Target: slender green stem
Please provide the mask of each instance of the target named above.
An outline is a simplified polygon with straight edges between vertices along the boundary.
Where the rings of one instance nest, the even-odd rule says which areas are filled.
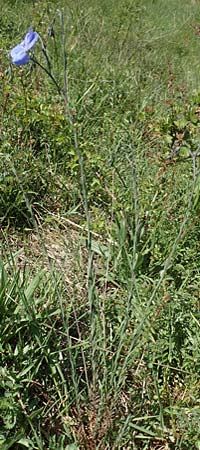
[[[82,192],[84,203],[85,214],[87,223],[88,237],[88,249],[92,248],[91,247],[91,243],[90,222],[90,218],[88,205],[87,192],[84,167],[83,158],[80,150],[78,140],[78,135],[77,128],[72,115],[70,107],[69,96],[68,78],[67,69],[67,56],[65,48],[66,43],[65,39],[64,18],[62,13],[60,10],[59,13],[61,22],[62,34],[62,46],[63,52],[64,84],[64,88],[62,92],[62,96],[65,104],[66,110],[67,115],[73,132],[75,149],[77,153],[78,157],[81,177]]]
[[[65,104],[66,112],[70,125],[72,129],[74,140],[74,145],[78,158],[80,170],[82,191],[83,201],[85,213],[87,224],[88,235],[87,239],[88,249],[92,248],[91,247],[90,219],[89,213],[86,184],[84,168],[83,157],[80,150],[78,140],[78,135],[77,128],[74,121],[69,104],[68,84],[67,69],[67,62],[64,37],[63,38],[63,52],[64,74],[64,89],[61,88],[53,74],[51,69],[51,65],[49,63],[47,68],[33,56],[31,56],[31,60],[41,68],[49,77],[55,86],[59,95],[61,96]],[[62,27],[64,27],[63,16],[62,16]],[[43,52],[45,55],[45,48],[43,48]],[[46,56],[47,61],[49,60]]]

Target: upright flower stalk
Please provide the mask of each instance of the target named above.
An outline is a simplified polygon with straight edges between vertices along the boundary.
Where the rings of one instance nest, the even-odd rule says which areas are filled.
[[[74,144],[78,157],[80,170],[82,190],[83,199],[87,224],[88,240],[87,238],[88,249],[91,249],[91,243],[90,222],[90,218],[88,206],[87,193],[85,176],[83,160],[83,157],[79,147],[78,140],[78,135],[76,126],[70,109],[69,98],[68,80],[67,69],[67,56],[65,48],[65,37],[64,20],[63,15],[61,11],[59,11],[60,21],[61,21],[62,35],[63,60],[64,76],[64,81],[63,98],[65,103],[66,111],[73,133],[74,139]]]
[[[83,157],[79,145],[77,127],[70,109],[69,98],[68,78],[67,73],[67,57],[65,47],[65,38],[64,21],[62,12],[58,11],[58,12],[60,18],[62,33],[63,63],[63,88],[62,88],[52,72],[51,63],[44,43],[40,35],[31,28],[30,28],[23,41],[10,51],[10,55],[13,63],[20,66],[26,64],[30,61],[32,61],[40,67],[49,77],[55,86],[58,93],[64,101],[66,114],[68,118],[73,134],[75,151],[78,157],[80,172],[83,202],[87,226],[87,239],[88,257],[87,280],[88,299],[90,307],[91,315],[93,310],[93,301],[94,301],[92,276],[93,270],[93,256],[91,244],[90,219],[88,204],[86,184],[84,168]],[[39,62],[32,51],[35,44],[39,39],[42,49],[42,51],[46,61],[46,66]],[[82,349],[82,356],[88,391],[89,393],[89,383],[86,362],[84,352]],[[93,341],[93,331],[92,333],[92,343]],[[95,348],[93,344],[92,346],[93,350]]]
[[[84,168],[83,159],[79,146],[77,128],[70,108],[69,101],[68,76],[67,73],[67,57],[65,47],[65,38],[64,21],[62,12],[58,11],[60,19],[62,32],[63,63],[63,81],[64,87],[62,88],[57,81],[52,71],[51,64],[45,45],[40,35],[30,27],[28,32],[25,36],[25,38],[10,51],[10,56],[13,64],[20,66],[24,65],[32,61],[40,67],[49,77],[55,86],[58,93],[62,98],[65,104],[66,116],[67,116],[73,133],[74,145],[78,158],[80,171],[82,191],[83,202],[87,225],[87,244],[89,251],[91,247],[90,219],[88,205],[87,192]],[[38,40],[40,41],[43,54],[46,60],[47,67],[37,60],[32,51]]]

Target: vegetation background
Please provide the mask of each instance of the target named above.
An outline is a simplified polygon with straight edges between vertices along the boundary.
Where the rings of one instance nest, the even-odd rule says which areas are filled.
[[[0,317],[0,449],[64,450],[93,449],[183,450],[200,449],[200,374],[199,295],[200,270],[199,209],[200,183],[199,172],[200,140],[200,5],[198,0],[90,0],[46,1],[0,0],[1,11],[0,26],[0,103],[1,107],[0,138],[0,210],[1,230]],[[9,58],[9,50],[22,40],[29,27],[33,26],[44,39],[56,79],[63,84],[62,33],[58,9],[64,13],[69,91],[69,105],[78,136],[80,155],[75,151],[73,130],[65,113],[64,105],[51,81],[38,66],[13,67]],[[83,159],[87,198],[83,196],[81,178],[80,154]],[[45,63],[39,42],[34,51],[39,61]]]

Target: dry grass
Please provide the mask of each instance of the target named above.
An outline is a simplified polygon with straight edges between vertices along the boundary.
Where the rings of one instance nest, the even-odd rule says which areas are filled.
[[[85,275],[87,272],[86,250],[84,240],[81,233],[72,229],[72,227],[66,226],[61,229],[55,224],[48,225],[44,224],[39,226],[37,231],[27,229],[24,234],[13,232],[2,234],[2,255],[22,271],[27,270],[34,273],[39,270],[44,268],[49,272],[53,270],[70,286],[75,286],[81,288],[84,283]],[[82,275],[80,278],[80,272]]]

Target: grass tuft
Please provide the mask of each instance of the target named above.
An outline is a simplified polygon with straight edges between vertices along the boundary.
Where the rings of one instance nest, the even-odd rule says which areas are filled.
[[[200,105],[198,60],[199,56],[199,33],[198,24],[200,7],[197,1],[175,0],[113,1],[60,1],[33,1],[28,4],[21,0],[4,2],[0,0],[1,7],[0,96],[1,112],[0,161],[0,212],[1,230],[0,287],[0,449],[110,450],[181,450],[200,449],[199,365],[199,289],[200,275],[199,252],[199,200],[200,194],[199,161]],[[47,49],[42,52],[37,44],[31,64],[21,68],[11,66],[8,50],[21,41],[30,24],[41,34]]]

